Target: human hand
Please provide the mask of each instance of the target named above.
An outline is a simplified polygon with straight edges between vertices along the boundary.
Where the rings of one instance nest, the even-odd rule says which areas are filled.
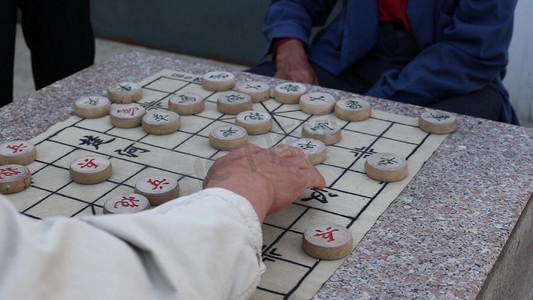
[[[227,155],[216,160],[209,170],[204,181],[204,188],[220,187],[234,192],[246,198],[253,206],[261,223],[265,217],[282,209],[301,196],[305,189],[313,187],[321,189],[325,187],[325,180],[316,168],[309,162],[305,153],[300,149],[285,145],[279,145],[268,149],[264,149],[256,145],[250,144],[230,151]]]
[[[275,58],[277,71],[273,76],[277,78],[309,84],[319,85],[315,72],[309,62],[302,42],[296,39],[292,39],[281,44],[277,49]]]

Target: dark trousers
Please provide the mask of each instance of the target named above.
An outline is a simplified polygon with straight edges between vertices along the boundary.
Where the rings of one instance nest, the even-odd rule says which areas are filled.
[[[17,15],[17,10],[21,11],[21,23],[25,41],[31,52],[32,70],[36,89],[39,89],[76,72],[93,64],[95,51],[94,36],[90,21],[90,0],[1,0],[0,5],[0,36],[2,43],[0,50],[0,107],[12,101],[13,93],[13,79],[14,55]]]
[[[339,75],[332,74],[313,62],[311,64],[318,78],[320,86],[351,92],[364,95],[377,81],[384,71],[392,69],[401,69],[419,54],[420,50],[411,34],[391,23],[382,23],[380,27],[380,33],[378,41],[372,51],[348,69]],[[465,95],[451,95],[432,104],[427,107],[498,121],[503,101],[499,93],[489,86]],[[273,76],[276,71],[275,63],[271,61],[266,61],[248,70],[251,73],[269,76]]]

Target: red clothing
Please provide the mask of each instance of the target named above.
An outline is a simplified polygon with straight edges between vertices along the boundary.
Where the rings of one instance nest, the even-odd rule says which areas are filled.
[[[408,21],[406,15],[406,11],[408,0],[378,0],[379,12],[379,22],[392,22],[402,24],[407,32],[412,32]]]
[[[379,22],[390,22],[402,24],[407,32],[412,32],[406,15],[406,11],[408,0],[377,0],[379,9]],[[281,38],[274,41],[272,49],[272,53],[275,55],[277,48],[282,44],[287,41],[296,38]]]

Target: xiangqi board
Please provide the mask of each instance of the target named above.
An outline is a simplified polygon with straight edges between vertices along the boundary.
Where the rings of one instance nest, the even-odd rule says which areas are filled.
[[[195,93],[205,98],[205,109],[195,115],[182,115],[180,130],[167,135],[148,134],[141,128],[119,128],[112,125],[108,116],[92,119],[86,119],[74,116],[64,122],[56,124],[47,131],[32,140],[37,150],[37,159],[28,166],[32,174],[32,185],[22,192],[8,196],[19,211],[30,217],[41,218],[60,215],[72,217],[102,213],[105,201],[115,195],[132,193],[138,179],[153,174],[175,178],[179,181],[180,195],[188,195],[201,189],[204,176],[214,160],[226,153],[209,146],[209,135],[212,129],[223,125],[234,124],[236,116],[219,113],[215,103],[222,92],[207,91],[201,87],[201,75],[187,74],[170,70],[164,70],[141,81],[143,96],[139,103],[145,110],[168,109],[169,98],[176,93]],[[286,210],[267,218],[263,226],[263,260],[268,268],[252,299],[309,299],[342,263],[342,259],[329,261],[314,259],[302,250],[302,234],[313,224],[334,223],[347,227],[353,235],[354,247],[442,142],[447,135],[433,135],[420,130],[417,119],[373,110],[370,118],[359,122],[342,121],[331,114],[319,117],[335,121],[341,128],[343,139],[327,147],[327,159],[316,166],[326,178],[327,186],[324,190],[309,190]],[[280,143],[288,143],[300,137],[303,124],[317,118],[301,111],[298,104],[283,104],[272,99],[253,104],[252,109],[268,113],[272,119],[272,128],[267,133],[249,136],[248,142],[267,148]],[[409,165],[409,173],[405,179],[391,183],[379,182],[368,178],[364,172],[364,162],[370,154],[391,151],[406,158]],[[99,155],[108,158],[113,166],[113,175],[102,183],[87,185],[75,183],[69,175],[69,166],[72,161],[87,155]]]

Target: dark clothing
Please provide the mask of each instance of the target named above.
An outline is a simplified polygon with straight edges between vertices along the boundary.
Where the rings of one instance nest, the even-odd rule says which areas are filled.
[[[383,72],[391,68],[401,69],[413,59],[420,51],[412,36],[402,29],[388,22],[380,25],[380,34],[377,44],[370,53],[350,68],[338,75],[334,75],[315,63],[310,62],[317,76],[320,85],[325,87],[352,92],[364,95],[379,79]],[[446,97],[435,103],[427,105],[427,107],[493,120],[499,120],[502,100],[500,94],[488,86],[480,90],[464,95]],[[273,76],[277,70],[274,62],[269,61],[253,67],[248,72],[269,76]]]
[[[379,74],[377,80],[371,75],[364,74],[363,79],[373,84],[365,93],[371,96],[424,106],[438,105],[444,99],[461,97],[465,100],[483,90],[494,91],[500,102],[500,115],[495,119],[504,122],[519,124],[502,81],[508,61],[508,48],[512,33],[513,17],[516,0],[501,1],[495,0],[478,1],[474,0],[457,1],[453,0],[409,0],[406,13],[412,32],[411,38],[418,48],[418,53],[405,64],[403,54],[385,56],[376,49],[377,44],[383,42],[390,44],[387,51],[395,51],[394,47],[402,47],[394,40],[383,39],[383,31],[378,20],[378,1],[360,0],[343,1],[343,9],[335,19],[317,34],[313,42],[308,41],[311,27],[324,25],[336,0],[291,1],[287,0],[272,0],[265,21],[264,32],[269,42],[268,49],[274,39],[292,37],[300,39],[307,45],[309,60],[334,76],[346,77],[347,73],[357,76],[359,66]],[[363,64],[371,64],[376,58],[386,66],[374,71]],[[481,104],[492,106],[489,102]]]
[[[0,49],[0,106],[7,104],[12,101],[14,55],[17,14],[17,8],[21,13],[21,23],[25,40],[31,52],[32,70],[36,89],[39,89],[76,72],[93,64],[95,51],[94,36],[90,22],[90,0],[1,0],[0,5],[0,36],[3,41],[3,45]]]

